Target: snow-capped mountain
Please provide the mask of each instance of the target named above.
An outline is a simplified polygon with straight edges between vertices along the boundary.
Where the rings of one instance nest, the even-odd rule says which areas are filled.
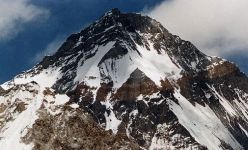
[[[1,85],[0,92],[0,148],[4,150],[23,150],[38,149],[42,150],[95,149],[196,149],[205,150],[232,149],[237,150],[248,149],[248,79],[244,73],[240,72],[236,65],[221,58],[208,56],[199,51],[194,45],[169,32],[158,22],[150,17],[132,13],[122,13],[116,8],[103,15],[100,19],[78,33],[71,35],[58,50],[54,55],[45,57],[42,61],[33,68],[21,74]]]

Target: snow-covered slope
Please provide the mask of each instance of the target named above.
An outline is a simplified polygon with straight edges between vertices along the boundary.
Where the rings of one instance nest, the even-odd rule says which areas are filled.
[[[79,33],[71,35],[53,56],[47,56],[36,66],[1,85],[0,92],[0,148],[5,150],[28,149],[141,149],[207,149],[213,150],[222,149],[248,149],[248,78],[233,64],[221,58],[208,56],[199,51],[194,45],[170,33],[158,22],[146,16],[132,13],[121,13],[118,9],[108,12],[97,21]]]

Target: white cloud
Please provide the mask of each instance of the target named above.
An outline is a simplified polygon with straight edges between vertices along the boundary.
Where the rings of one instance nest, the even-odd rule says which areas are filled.
[[[14,36],[18,34],[20,30],[22,30],[21,26],[26,23],[33,21],[37,21],[35,20],[39,18],[43,20],[45,16],[48,16],[49,12],[48,10],[39,7],[32,4],[31,4],[30,0],[0,0],[0,40],[4,40],[13,38]]]
[[[34,63],[37,63],[41,61],[44,57],[45,56],[49,56],[54,54],[59,48],[65,40],[65,36],[59,36],[56,38],[51,42],[47,45],[45,49],[35,55],[35,56],[31,61],[32,65]]]
[[[149,15],[159,21],[171,32],[178,35],[183,39],[188,40],[192,42],[200,49],[206,53],[212,55],[224,56],[229,55],[236,54],[240,53],[248,55],[248,0],[169,0],[165,1],[158,6],[148,12]]]

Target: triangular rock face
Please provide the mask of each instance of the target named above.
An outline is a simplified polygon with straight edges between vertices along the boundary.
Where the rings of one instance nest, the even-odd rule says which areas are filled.
[[[136,69],[130,76],[126,82],[117,90],[113,97],[113,99],[116,99],[121,101],[128,100],[136,100],[136,98],[140,95],[151,95],[158,92],[158,88],[154,82],[150,79],[142,72],[138,69]]]
[[[113,9],[87,28],[78,33],[71,35],[53,56],[47,56],[36,66],[2,85],[0,89],[0,147],[7,149],[56,149],[133,149],[208,149],[212,150],[225,149],[248,149],[248,78],[233,64],[221,58],[208,56],[199,51],[194,45],[168,32],[160,23],[149,17],[133,13],[122,13],[117,9]]]

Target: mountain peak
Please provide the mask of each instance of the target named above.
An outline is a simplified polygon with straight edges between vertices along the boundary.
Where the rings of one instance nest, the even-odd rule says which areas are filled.
[[[184,41],[168,32],[159,22],[149,17],[134,13],[121,13],[119,9],[114,9],[106,13],[97,21],[84,29],[79,33],[71,35],[54,56],[45,58],[39,65],[44,69],[53,66],[57,67],[61,66],[62,78],[55,83],[54,87],[60,91],[68,90],[73,88],[84,79],[85,80],[90,83],[94,79],[85,79],[85,75],[90,73],[91,68],[84,68],[84,64],[89,60],[95,62],[95,66],[97,73],[94,83],[98,85],[90,85],[98,87],[102,82],[113,82],[114,87],[118,87],[127,80],[130,74],[137,68],[142,71],[158,85],[160,84],[160,80],[168,77],[171,78],[178,78],[182,70],[189,72],[196,72],[197,69],[202,69],[209,64],[209,60],[189,42]],[[143,65],[146,64],[154,67],[149,70]],[[82,67],[86,73],[86,74],[78,74],[84,71],[78,71]],[[118,62],[123,60],[123,64],[128,63],[122,67]],[[107,71],[102,68],[109,67]],[[69,71],[71,75],[64,74]],[[132,66],[127,65],[129,62]],[[161,60],[157,60],[157,58],[161,58]],[[111,64],[107,64],[110,60]]]
[[[121,11],[117,8],[113,8],[113,9],[107,12],[106,12],[104,16],[117,16],[121,14]]]
[[[122,13],[119,9],[115,8],[114,8],[103,15],[96,23],[97,26],[103,26],[103,28],[107,28],[110,26],[117,25],[121,25],[127,30],[134,32],[134,30],[138,30],[141,31],[145,29],[146,28],[163,28],[161,24],[155,20],[149,17],[150,16],[145,16],[138,13]]]

